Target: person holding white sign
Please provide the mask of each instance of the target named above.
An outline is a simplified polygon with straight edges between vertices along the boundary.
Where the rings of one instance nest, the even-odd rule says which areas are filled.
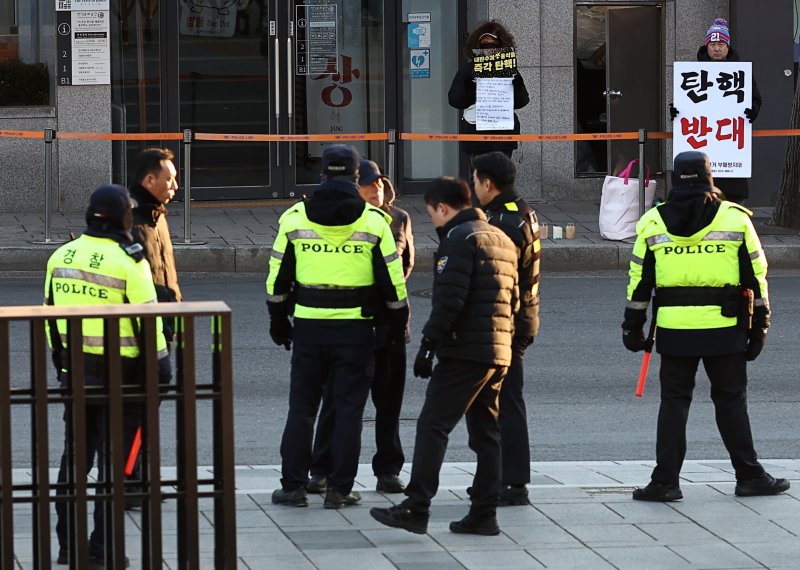
[[[511,33],[499,22],[491,20],[476,27],[466,41],[464,51],[466,63],[460,67],[452,82],[448,95],[449,106],[463,110],[459,131],[464,134],[477,134],[476,104],[478,95],[478,88],[473,65],[473,50],[478,49],[484,50],[515,47],[515,42]],[[460,143],[461,150],[467,154],[471,163],[475,156],[495,151],[503,152],[510,158],[513,151],[519,145],[514,141],[470,142],[470,141]],[[524,108],[529,102],[529,95],[521,75],[517,72],[513,79],[513,109]],[[519,134],[521,130],[519,119],[514,112],[513,119],[513,126],[503,125],[497,130],[481,130],[479,134]],[[493,86],[501,92],[502,86]]]
[[[731,45],[731,38],[727,20],[718,17],[707,31],[705,42],[698,50],[696,60],[702,62],[741,62],[739,55]],[[715,180],[727,199],[741,204],[749,195],[749,185],[746,178],[727,178],[717,177]],[[751,85],[752,99],[751,106],[744,110],[744,114],[750,123],[754,122],[759,114],[762,103],[762,98],[753,76]],[[670,116],[673,121],[680,111],[670,103]]]

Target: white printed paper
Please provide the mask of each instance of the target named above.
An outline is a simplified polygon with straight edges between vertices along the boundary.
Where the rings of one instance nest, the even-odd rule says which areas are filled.
[[[673,127],[673,157],[683,151],[699,151],[709,155],[713,178],[739,177],[746,178],[751,177],[752,159],[752,126],[743,111],[752,107],[752,64],[748,62],[674,62],[674,77],[673,103],[678,112]]]
[[[56,11],[79,11],[96,10],[107,11],[110,9],[109,4],[109,0],[56,0]]]
[[[109,32],[110,24],[109,11],[72,11],[72,85],[95,85],[110,84],[110,47]]]
[[[514,99],[513,78],[502,78],[477,78],[476,83],[476,131],[514,130]]]

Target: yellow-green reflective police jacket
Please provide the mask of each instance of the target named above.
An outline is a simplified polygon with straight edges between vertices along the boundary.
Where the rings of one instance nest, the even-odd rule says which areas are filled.
[[[633,294],[642,278],[644,261],[649,251],[654,255],[656,295],[659,287],[723,287],[727,285],[740,285],[741,277],[740,262],[743,257],[740,251],[742,244],[746,249],[746,258],[752,265],[752,270],[761,291],[755,291],[755,304],[768,306],[767,261],[750,219],[752,212],[732,202],[720,202],[718,211],[711,224],[689,237],[676,236],[669,233],[657,207],[646,212],[637,224],[637,234],[629,269],[630,279],[627,290],[628,309],[646,309],[649,301],[632,300]],[[671,306],[658,307],[656,324],[659,328],[684,330],[697,329],[715,329],[737,326],[737,318],[722,316],[720,305]]]
[[[48,260],[44,292],[46,305],[66,306],[71,305],[103,305],[156,303],[156,292],[148,262],[144,259],[137,261],[123,250],[119,243],[111,239],[83,235],[57,249]],[[82,321],[83,353],[99,355],[104,354],[103,331],[103,319],[87,318]],[[120,353],[122,357],[134,358],[141,354],[135,332],[141,327],[137,323],[135,328],[130,319],[120,319]],[[156,324],[158,358],[168,356],[167,347],[160,316]],[[60,318],[56,323],[62,346],[67,346],[67,322]],[[50,331],[48,321],[47,326],[49,341]]]
[[[376,282],[376,277],[390,284],[391,294],[388,299],[383,291],[388,309],[404,308],[408,301],[402,265],[390,227],[390,215],[366,203],[362,215],[349,225],[329,226],[312,222],[307,215],[304,202],[298,202],[281,215],[279,231],[272,249],[266,283],[267,296],[270,303],[286,303],[292,283],[296,288],[297,295],[293,317],[302,319],[361,320],[373,318],[362,313],[363,297]],[[332,303],[312,301],[313,299],[333,299]],[[344,302],[334,302],[337,297]]]

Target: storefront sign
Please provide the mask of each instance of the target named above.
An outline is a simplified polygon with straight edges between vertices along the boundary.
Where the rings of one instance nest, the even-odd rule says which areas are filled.
[[[99,85],[110,84],[110,70],[109,11],[62,11],[57,11],[57,18],[58,84],[62,86],[71,85]],[[75,0],[71,4],[76,5]]]
[[[182,0],[180,4],[180,34],[190,36],[233,37],[236,28],[238,8],[242,0]]]
[[[296,26],[297,30],[296,49],[296,75],[302,75],[333,74],[338,73],[338,62],[339,58],[338,39],[337,4],[329,5],[296,5]]]
[[[477,78],[476,83],[476,131],[514,130],[514,91],[512,78],[497,77],[495,78]]]
[[[431,20],[431,12],[424,12],[422,13],[408,13],[408,23],[428,22],[432,21]]]
[[[745,109],[751,107],[752,93],[752,66],[750,62],[674,62],[674,77],[673,103],[679,114],[674,122],[673,133],[673,157],[684,151],[702,151],[710,157],[713,177],[750,177],[752,164],[752,126],[744,114]]]
[[[431,27],[430,23],[408,24],[408,47],[413,49],[418,48],[427,48],[431,46]]]
[[[98,11],[96,10],[107,11],[110,9],[109,4],[110,0],[56,0],[56,11]]]
[[[425,78],[430,78],[430,50],[426,49],[411,49],[409,62],[410,66],[410,78],[414,79]]]

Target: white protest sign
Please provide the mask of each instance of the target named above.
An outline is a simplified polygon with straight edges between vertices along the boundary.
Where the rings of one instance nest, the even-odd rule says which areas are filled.
[[[673,130],[673,158],[683,151],[701,151],[709,156],[712,168],[712,176],[716,178],[750,178],[752,165],[752,126],[743,112],[752,105],[752,64],[748,62],[674,62],[674,76],[673,105],[679,112],[675,120]]]
[[[514,97],[513,78],[507,77],[500,77],[496,78],[476,78],[476,131],[513,130],[514,126]]]

